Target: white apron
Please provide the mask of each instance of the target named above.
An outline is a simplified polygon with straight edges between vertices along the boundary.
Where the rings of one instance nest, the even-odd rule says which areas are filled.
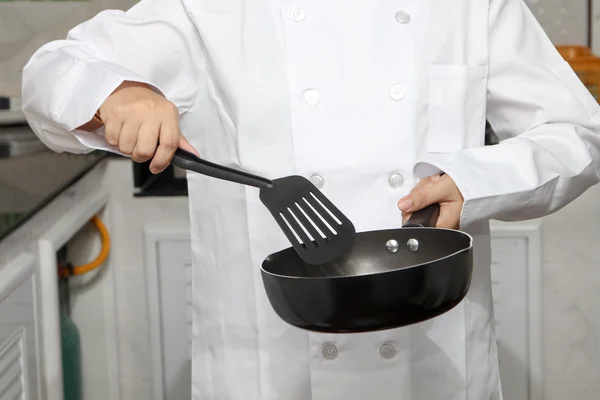
[[[200,97],[182,119],[182,131],[207,159],[273,178],[296,173],[311,179],[354,223],[358,231],[401,227],[401,215],[396,202],[408,193],[422,175],[435,171],[414,170],[416,163],[429,152],[442,153],[484,144],[486,82],[485,47],[465,48],[466,26],[445,27],[453,16],[465,11],[440,1],[419,2],[404,0],[365,2],[326,1],[192,0],[185,2],[206,48],[207,67],[198,77]],[[309,333],[286,324],[277,317],[267,300],[260,274],[260,264],[267,255],[290,245],[258,197],[257,189],[189,174],[194,272],[193,395],[194,400],[480,400],[501,399],[492,313],[488,224],[478,224],[468,232],[475,236],[475,269],[471,289],[465,301],[443,316],[409,327],[375,333],[343,335]],[[445,11],[430,9],[435,3]]]

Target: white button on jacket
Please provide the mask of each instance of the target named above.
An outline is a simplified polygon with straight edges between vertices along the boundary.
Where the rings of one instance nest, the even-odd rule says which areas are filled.
[[[312,184],[319,189],[322,189],[324,185],[324,178],[320,175],[316,174],[312,174],[309,179]]]
[[[296,21],[303,21],[306,17],[306,13],[305,9],[301,7],[297,7],[292,10],[292,18]]]
[[[328,179],[323,191],[351,218],[359,231],[401,227],[397,201],[422,178],[441,169],[455,180],[465,199],[460,226],[475,237],[475,267],[471,289],[463,302],[441,317],[405,328],[353,335],[314,334],[289,326],[276,316],[264,294],[259,267],[266,255],[290,245],[258,198],[258,190],[189,174],[194,281],[193,398],[197,400],[473,400],[501,399],[493,322],[489,256],[489,219],[515,220],[542,216],[562,207],[599,180],[600,116],[597,104],[557,52],[522,0],[398,1],[289,0],[144,0],[128,12],[107,11],[70,31],[68,40],[49,43],[36,52],[24,70],[23,107],[29,123],[51,149],[80,153],[107,146],[101,134],[74,130],[90,119],[104,100],[124,79],[150,83],[180,108],[182,132],[206,159],[271,177],[293,174],[308,176],[317,171]],[[503,143],[483,147],[486,117]],[[403,187],[390,191],[398,180],[388,181],[391,170],[403,173]]]
[[[307,105],[312,106],[316,106],[320,101],[320,97],[319,93],[315,90],[311,89],[309,89],[304,92],[304,100]]]
[[[396,20],[399,22],[397,23],[406,24],[410,23],[411,19],[411,18],[410,14],[405,11],[401,10],[396,13]]]
[[[404,184],[404,177],[399,173],[395,172],[391,174],[390,174],[388,178],[388,182],[390,187],[394,189],[398,189],[402,187]]]
[[[405,97],[405,92],[403,86],[399,85],[395,85],[390,88],[389,94],[390,92],[390,97],[394,100],[401,100]]]

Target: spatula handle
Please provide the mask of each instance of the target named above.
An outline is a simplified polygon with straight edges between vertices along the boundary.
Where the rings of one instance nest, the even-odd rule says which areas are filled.
[[[183,169],[192,171],[219,179],[251,186],[259,188],[268,188],[274,186],[271,180],[242,171],[230,168],[204,160],[189,152],[182,149],[178,148],[175,153],[172,159],[171,164]]]

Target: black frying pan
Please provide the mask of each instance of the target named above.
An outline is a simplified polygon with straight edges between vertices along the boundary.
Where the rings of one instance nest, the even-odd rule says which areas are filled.
[[[275,312],[285,321],[294,326],[312,331],[332,333],[354,333],[397,328],[424,321],[449,311],[463,300],[470,286],[472,271],[472,236],[460,231],[434,228],[440,207],[436,204],[414,214],[403,228],[397,229],[362,232],[356,234],[354,247],[344,255],[333,262],[319,265],[311,265],[303,262],[294,249],[289,248],[268,256],[262,265],[261,274],[268,298]]]
[[[323,247],[322,251],[315,250],[311,256],[296,245],[271,255],[263,262],[261,272],[267,295],[276,313],[285,321],[297,327],[320,332],[342,333],[372,331],[400,327],[430,319],[451,309],[463,299],[469,289],[472,272],[472,239],[468,234],[458,231],[432,228],[437,220],[440,207],[436,204],[413,214],[410,220],[400,229],[356,233],[354,245],[345,239],[328,246],[322,244],[332,240],[326,237],[320,247],[313,241],[314,248]],[[261,188],[261,200],[276,218],[281,208],[290,207],[290,199],[300,202],[297,198],[313,190],[311,184],[303,177],[289,177],[273,181],[202,160],[188,152],[178,149],[172,161],[174,165],[216,178]],[[340,236],[353,239],[354,227],[331,203],[330,208],[335,209],[351,230]],[[294,184],[281,185],[288,179],[294,179]],[[286,226],[279,224],[291,241]],[[335,260],[327,263],[318,263],[324,260]]]

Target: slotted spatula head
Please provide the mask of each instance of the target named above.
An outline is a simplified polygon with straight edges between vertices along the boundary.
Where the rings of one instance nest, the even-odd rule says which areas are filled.
[[[301,176],[290,176],[271,181],[266,178],[210,162],[182,149],[177,149],[171,162],[175,166],[219,179],[260,188],[260,199],[269,210],[300,257],[307,263],[315,265],[327,263],[333,261],[352,247],[355,237],[355,228],[348,218],[336,207],[307,179]]]
[[[260,188],[260,199],[271,213],[300,257],[307,263],[314,265],[322,264],[334,261],[352,247],[355,237],[355,227],[351,222],[331,201],[306,178],[296,175],[273,180],[273,186]]]

